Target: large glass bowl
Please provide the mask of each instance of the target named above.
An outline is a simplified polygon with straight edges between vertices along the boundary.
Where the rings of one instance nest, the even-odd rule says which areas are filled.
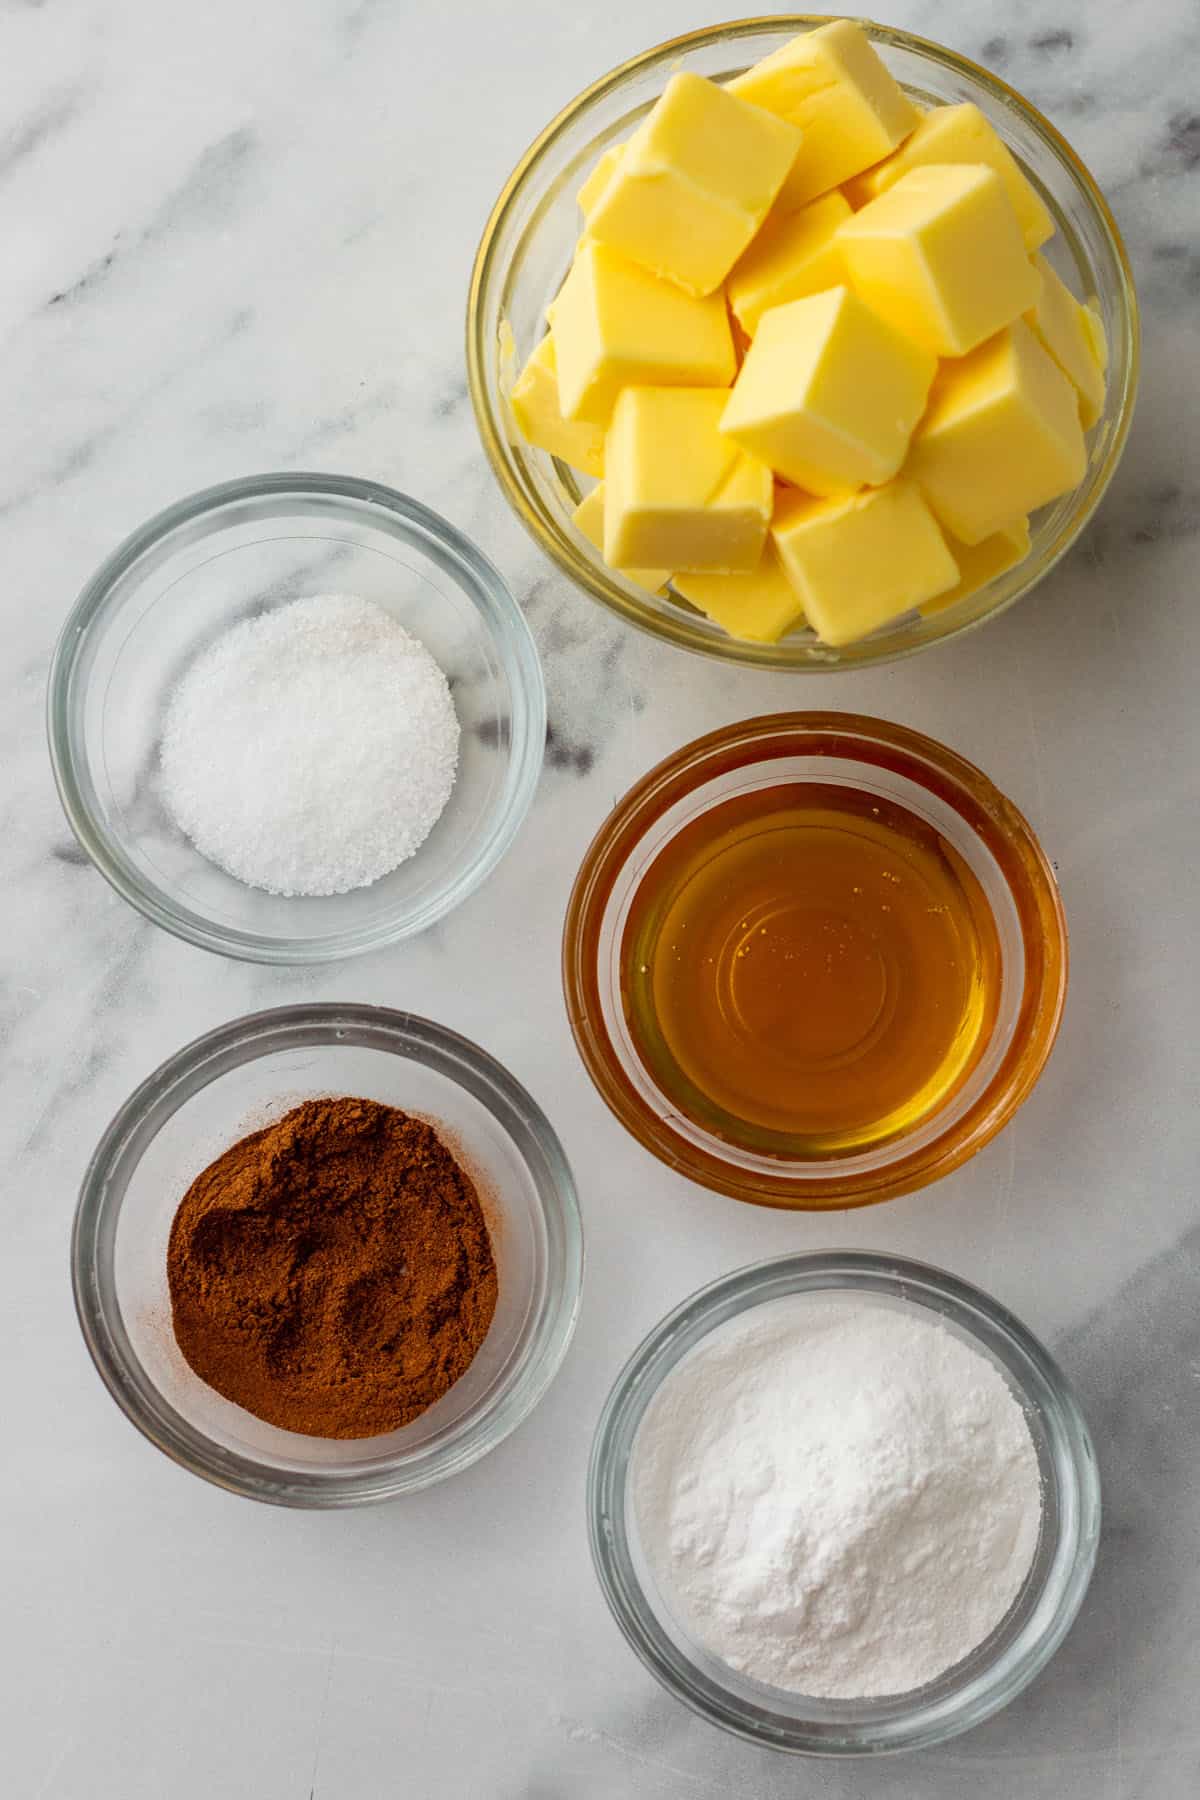
[[[818,1755],[856,1755],[930,1747],[975,1726],[1007,1704],[1032,1681],[1060,1645],[1082,1604],[1094,1565],[1100,1529],[1100,1489],[1094,1449],[1078,1405],[1055,1361],[1023,1325],[988,1295],[943,1271],[905,1259],[872,1254],[836,1252],[782,1257],[729,1274],[692,1296],[653,1329],[619,1375],[597,1426],[588,1478],[588,1522],[593,1559],[607,1602],[630,1645],[663,1686],[707,1720],[753,1742],[781,1750]],[[817,1298],[851,1295],[876,1305],[933,1316],[993,1363],[1022,1407],[1037,1454],[1043,1489],[1042,1528],[1032,1567],[1008,1614],[983,1644],[938,1679],[903,1695],[862,1700],[820,1700],[781,1690],[740,1675],[701,1646],[674,1616],[643,1555],[630,1493],[630,1469],[640,1423],[662,1382],[711,1331],[751,1309],[795,1294]]]
[[[1057,234],[1043,252],[1079,294],[1098,303],[1111,351],[1104,413],[1089,437],[1088,467],[1082,485],[1033,516],[1031,552],[1021,564],[942,612],[898,620],[858,643],[837,649],[821,644],[807,627],[767,645],[735,639],[678,597],[649,595],[610,570],[570,521],[581,491],[573,470],[521,440],[506,399],[514,375],[543,333],[545,312],[568,268],[581,228],[575,193],[600,152],[632,130],[677,69],[721,80],[734,75],[804,30],[828,21],[824,15],[781,15],[707,27],[648,50],[601,78],[569,104],[538,136],[508,179],[484,231],[470,286],[467,329],[469,379],[481,438],[502,490],[533,538],[584,591],[624,619],[669,642],[736,662],[777,669],[824,671],[865,666],[917,652],[1001,612],[1030,590],[1068,550],[1098,505],[1117,465],[1131,419],[1138,373],[1139,331],[1133,276],[1117,226],[1096,183],[1061,134],[1024,98],[995,75],[945,47],[906,32],[863,21],[865,30],[901,85],[919,105],[973,101],[985,112],[1055,216]]]
[[[537,651],[520,609],[494,566],[454,527],[415,501],[373,482],[299,472],[240,479],[191,496],[154,518],[125,542],[91,580],[65,624],[53,660],[47,694],[51,759],[64,809],[84,851],[123,897],[157,924],[192,943],[230,956],[276,964],[309,964],[382,947],[428,927],[475,890],[509,847],[533,797],[545,747],[545,693]],[[458,775],[445,811],[416,855],[368,887],[328,897],[282,897],[247,887],[201,855],[174,825],[158,793],[159,739],[165,701],[191,661],[235,622],[298,598],[334,590],[379,603],[426,645],[448,676],[461,727]]]
[[[257,1013],[219,1028],[182,1049],[140,1085],[107,1128],[85,1173],[75,1221],[72,1262],[76,1306],[87,1347],[112,1397],[148,1439],[188,1470],[235,1493],[293,1507],[332,1508],[388,1499],[433,1484],[471,1465],[515,1429],[536,1405],[560,1366],[574,1329],[582,1276],[582,1229],[574,1183],[558,1139],[537,1104],[510,1074],[478,1047],[433,1022],[393,1010],[353,1004],[316,1004]],[[497,1308],[487,1337],[465,1374],[439,1401],[402,1430],[365,1440],[330,1440],[295,1434],[266,1424],[209,1388],[186,1364],[174,1340],[166,1267],[168,1237],[176,1208],[194,1177],[235,1141],[305,1099],[329,1094],[362,1096],[430,1119],[475,1180],[492,1238],[499,1280]]]
[[[563,982],[569,1021],[588,1073],[616,1117],[654,1156],[692,1180],[744,1201],[795,1209],[837,1208],[885,1200],[927,1184],[955,1169],[992,1139],[1030,1093],[1053,1048],[1065,999],[1068,965],[1066,926],[1054,875],[1027,821],[978,768],[931,738],[886,721],[843,713],[783,713],[734,724],[689,743],[648,773],[619,801],[585,855],[569,901],[563,940]],[[979,1060],[949,1101],[868,1148],[818,1158],[742,1147],[683,1114],[641,1055],[626,1016],[622,983],[624,925],[643,878],[674,836],[706,810],[760,789],[802,780],[841,785],[904,808],[935,829],[973,873],[992,915],[1000,958],[999,1000]]]

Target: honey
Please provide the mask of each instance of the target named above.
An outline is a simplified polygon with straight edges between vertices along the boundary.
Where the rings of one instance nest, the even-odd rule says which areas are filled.
[[[732,1143],[768,1154],[830,1158],[865,1151],[907,1131],[946,1105],[979,1061],[996,1019],[1001,979],[1001,953],[993,916],[977,877],[935,827],[899,803],[842,784],[792,781],[735,795],[696,815],[657,853],[633,895],[621,942],[622,1004],[636,1050],[665,1098],[696,1124]]]

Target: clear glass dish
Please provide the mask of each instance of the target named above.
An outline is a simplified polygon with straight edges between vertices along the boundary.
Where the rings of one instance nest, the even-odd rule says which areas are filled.
[[[155,923],[192,943],[230,956],[275,964],[309,964],[379,948],[424,929],[451,910],[480,884],[509,847],[530,804],[540,772],[545,738],[545,693],[538,654],[522,613],[498,572],[459,531],[416,501],[372,482],[297,472],[236,480],[182,500],[134,533],[93,577],[64,625],[50,670],[47,731],[63,809],[83,849],[120,894]],[[462,730],[458,776],[446,809],[417,855],[369,887],[330,897],[280,897],[247,887],[199,854],[168,817],[158,792],[159,735],[164,702],[190,661],[237,620],[290,600],[333,590],[377,601],[427,646],[449,677]]]
[[[731,77],[807,28],[827,22],[826,15],[781,15],[704,28],[648,50],[601,78],[570,103],[538,136],[508,179],[484,231],[470,285],[467,326],[469,379],[480,436],[500,485],[516,514],[545,552],[589,595],[629,622],[669,642],[732,661],[775,669],[823,671],[860,667],[901,657],[963,632],[1004,610],[1036,585],[1068,550],[1101,500],[1119,460],[1131,419],[1138,375],[1139,325],[1132,271],[1117,226],[1093,178],[1055,127],[1003,80],[944,46],[900,30],[861,21],[897,80],[918,104],[976,102],[1019,160],[1056,219],[1057,234],[1043,252],[1082,297],[1096,297],[1109,342],[1110,362],[1104,414],[1090,435],[1088,468],[1080,487],[1033,516],[1031,553],[1020,565],[939,614],[908,616],[841,650],[821,644],[807,627],[767,646],[732,638],[679,597],[649,595],[613,573],[570,522],[581,491],[573,470],[522,441],[505,399],[513,377],[544,331],[544,310],[562,282],[581,231],[575,193],[600,152],[632,130],[677,69],[720,80]]]
[[[631,1647],[665,1688],[711,1723],[770,1748],[813,1755],[857,1755],[927,1748],[973,1727],[1009,1703],[1044,1667],[1067,1634],[1085,1595],[1095,1561],[1100,1527],[1100,1488],[1094,1449],[1080,1409],[1056,1363],[1021,1323],[988,1295],[945,1272],[907,1259],[852,1252],[786,1256],[729,1274],[692,1296],[655,1327],[619,1374],[597,1426],[588,1476],[588,1524],[593,1560],[606,1600]],[[739,1313],[786,1296],[852,1293],[889,1307],[929,1311],[996,1365],[1023,1409],[1038,1454],[1044,1505],[1041,1536],[1029,1576],[1006,1617],[983,1644],[940,1678],[901,1696],[856,1701],[815,1700],[746,1678],[704,1649],[672,1615],[641,1552],[628,1477],[639,1425],[660,1384],[708,1333]]]
[[[568,904],[563,941],[563,983],[569,1021],[588,1073],[618,1120],[655,1156],[690,1179],[743,1201],[795,1209],[839,1208],[885,1200],[935,1181],[967,1160],[995,1136],[1032,1090],[1054,1046],[1065,998],[1068,968],[1066,925],[1054,875],[1027,821],[978,768],[934,740],[889,722],[845,713],[783,713],[740,722],[689,743],[648,773],[620,800],[585,854]],[[936,829],[972,870],[992,914],[1000,950],[1000,992],[994,1023],[973,1071],[946,1104],[885,1141],[861,1151],[810,1159],[743,1149],[683,1115],[646,1066],[630,1031],[622,996],[622,943],[625,920],[645,872],[672,837],[702,811],[755,789],[804,780],[841,785],[900,804]]]
[[[144,1435],[182,1466],[228,1490],[262,1501],[307,1508],[340,1507],[388,1499],[438,1482],[476,1462],[518,1426],[541,1398],[560,1366],[574,1329],[582,1278],[582,1227],[573,1179],[555,1133],[531,1097],[510,1074],[477,1046],[433,1022],[393,1010],[352,1003],[287,1007],[238,1019],[187,1045],[140,1085],[107,1128],[84,1175],[74,1226],[72,1264],[76,1308],[87,1347],[111,1396]],[[466,1373],[436,1404],[403,1430],[367,1440],[326,1440],[290,1433],[264,1423],[207,1387],[183,1360],[174,1340],[166,1272],[167,1243],[175,1210],[194,1177],[229,1145],[306,1098],[329,1094],[359,1095],[427,1117],[473,1175],[492,1232],[500,1294],[489,1335]]]

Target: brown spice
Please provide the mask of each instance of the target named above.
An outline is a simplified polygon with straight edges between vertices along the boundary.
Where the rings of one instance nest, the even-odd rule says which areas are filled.
[[[232,1146],[195,1179],[177,1209],[168,1246],[168,1273],[175,1335],[185,1359],[201,1380],[261,1419],[294,1432],[330,1438],[360,1438],[391,1431],[417,1418],[463,1375],[487,1334],[497,1299],[497,1275],[488,1231],[472,1181],[429,1125],[400,1111],[362,1098],[310,1100]]]

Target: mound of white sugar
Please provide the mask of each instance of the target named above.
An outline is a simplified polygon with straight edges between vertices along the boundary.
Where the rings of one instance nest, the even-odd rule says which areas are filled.
[[[852,1299],[810,1299],[796,1295],[719,1329],[668,1376],[647,1411],[633,1448],[633,1501],[642,1545],[672,1611],[709,1650],[742,1673],[775,1686],[818,1697],[857,1698],[906,1692],[933,1679],[973,1651],[1004,1617],[1030,1569],[1039,1539],[1042,1499],[1037,1456],[1023,1412],[998,1370],[978,1352],[929,1317]]]
[[[451,793],[457,766],[459,725],[445,675],[427,649],[377,604],[349,595],[321,595],[294,602],[234,626],[194,662],[171,695],[164,716],[161,746],[162,793],[174,821],[202,854],[247,885],[281,895],[333,895],[371,884],[413,855],[434,827]]]

